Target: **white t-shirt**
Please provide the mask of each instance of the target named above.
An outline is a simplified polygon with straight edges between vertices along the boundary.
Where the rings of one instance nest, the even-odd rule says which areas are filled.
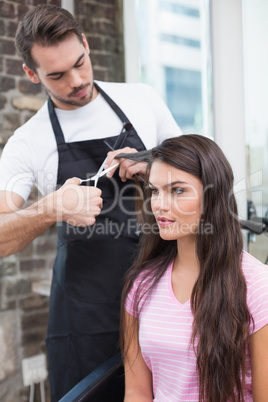
[[[0,190],[13,191],[26,200],[30,193],[32,186],[36,185],[43,196],[55,190],[57,181],[58,155],[56,142],[49,117],[47,103],[26,123],[15,131],[14,135],[9,139],[3,151],[0,163]],[[164,102],[152,87],[141,83],[136,84],[114,83],[100,82],[96,81],[99,85],[114,101],[122,110],[131,122],[147,149],[150,149],[166,138],[181,135],[181,131]],[[66,142],[73,142],[117,136],[122,128],[122,122],[104,99],[100,93],[94,100],[85,106],[71,111],[55,109],[58,118],[63,131]]]
[[[171,276],[173,263],[168,268],[152,293],[144,303],[139,319],[139,342],[144,360],[148,367],[152,371],[154,399],[155,402],[199,402],[199,390],[198,373],[196,367],[196,357],[191,342],[193,317],[189,300],[182,304],[175,297],[172,287]],[[255,326],[250,325],[249,332],[251,334],[268,324],[268,268],[245,251],[243,255],[242,266],[247,285],[247,302],[249,310],[253,317]],[[251,362],[248,348],[246,358],[246,364],[248,371],[246,378],[245,402],[253,402],[251,371]],[[138,312],[133,309],[133,299],[137,285],[142,279],[138,277],[127,298],[125,308],[128,313],[136,317]],[[150,274],[146,272],[145,279]]]

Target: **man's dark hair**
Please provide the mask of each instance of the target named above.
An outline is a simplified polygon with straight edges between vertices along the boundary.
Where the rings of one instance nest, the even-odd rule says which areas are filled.
[[[19,23],[15,38],[15,44],[17,49],[25,64],[35,72],[38,66],[36,61],[32,57],[31,52],[33,45],[37,44],[44,47],[53,46],[65,39],[68,36],[73,33],[77,36],[80,42],[83,43],[82,34],[82,29],[71,13],[64,9],[53,5],[40,5],[28,12],[27,12],[23,18]]]

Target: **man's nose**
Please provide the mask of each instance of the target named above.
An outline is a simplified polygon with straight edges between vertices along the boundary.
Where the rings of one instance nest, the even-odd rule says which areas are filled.
[[[79,73],[76,69],[72,69],[70,73],[70,77],[69,84],[71,88],[79,88],[82,84],[82,78],[81,78]]]

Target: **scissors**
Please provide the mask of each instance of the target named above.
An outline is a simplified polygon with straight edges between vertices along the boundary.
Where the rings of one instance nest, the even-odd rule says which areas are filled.
[[[109,167],[109,168],[103,170],[103,168],[108,158],[109,157],[106,157],[99,169],[96,175],[93,176],[87,179],[80,179],[80,184],[84,182],[93,181],[94,181],[94,187],[97,187],[98,182],[99,178],[103,176],[109,172],[109,171],[113,169],[119,165],[119,163],[114,164],[114,165]]]
[[[112,147],[105,141],[104,141],[107,146],[112,150],[119,149],[121,148],[126,138],[128,131],[132,128],[132,124],[129,122],[125,122],[124,124],[123,122],[123,127],[114,145],[114,147]],[[108,155],[104,160],[99,169],[96,175],[93,176],[87,179],[80,179],[80,184],[84,182],[93,181],[94,181],[94,187],[97,187],[97,185],[99,178],[106,174],[111,170],[120,164],[118,163],[117,163],[110,167],[104,170],[103,169],[104,166],[108,158]]]

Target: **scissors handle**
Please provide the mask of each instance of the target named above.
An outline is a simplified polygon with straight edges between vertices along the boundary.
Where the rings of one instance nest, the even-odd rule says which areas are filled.
[[[114,150],[122,148],[123,144],[124,143],[127,136],[128,132],[132,127],[132,124],[129,122],[125,122],[123,125],[123,127],[113,147]]]

